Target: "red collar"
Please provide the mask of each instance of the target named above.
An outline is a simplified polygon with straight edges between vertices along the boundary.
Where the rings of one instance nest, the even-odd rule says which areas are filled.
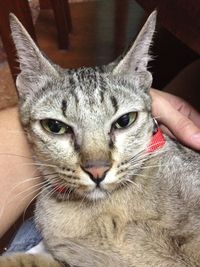
[[[57,192],[63,194],[61,193],[66,193],[67,189],[66,187],[62,186],[61,186],[58,184],[57,183],[54,187],[54,190]]]
[[[154,136],[152,136],[150,144],[148,145],[147,152],[150,153],[151,153],[158,149],[163,147],[164,146],[166,142],[162,132],[160,128],[157,128],[157,130],[155,134],[152,135]]]

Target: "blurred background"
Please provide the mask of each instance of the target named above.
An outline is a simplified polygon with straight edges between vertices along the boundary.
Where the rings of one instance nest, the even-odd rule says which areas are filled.
[[[0,0],[0,31],[4,42],[0,41],[0,109],[10,106],[16,105],[17,99],[15,88],[7,59],[11,65],[11,69],[15,76],[18,71],[18,66],[12,62],[16,59],[14,47],[8,43],[12,40],[7,41],[10,36],[8,21],[8,14],[11,10],[18,16],[37,42],[41,49],[55,62],[63,67],[69,68],[83,66],[91,66],[105,64],[113,60],[123,52],[131,43],[151,11],[157,8],[158,12],[158,25],[151,51],[154,59],[149,65],[154,77],[153,87],[160,89],[164,88],[182,69],[199,58],[200,48],[200,0],[188,0],[140,0],[136,1],[132,0],[42,0]],[[190,87],[190,98],[186,89],[177,89],[178,93],[187,99],[192,102],[194,98],[191,87],[198,87],[200,83],[193,77],[184,78],[184,87]],[[63,32],[59,33],[59,22],[62,28]],[[68,11],[63,13],[63,8]]]
[[[14,83],[16,76],[19,71],[16,59],[15,50],[10,37],[8,14],[12,12],[16,14],[28,30],[39,46],[50,59],[65,68],[76,68],[82,66],[92,66],[106,64],[110,62],[120,55],[132,42],[151,11],[157,8],[158,12],[158,24],[151,50],[154,60],[149,64],[149,68],[153,74],[154,81],[152,86],[162,90],[167,88],[167,90],[183,97],[191,103],[199,109],[200,82],[200,62],[199,58],[200,50],[200,0],[194,0],[118,0],[17,0],[0,0],[0,109],[6,108],[17,104],[17,96]],[[11,232],[7,233],[0,243],[1,250],[10,237],[15,225]]]

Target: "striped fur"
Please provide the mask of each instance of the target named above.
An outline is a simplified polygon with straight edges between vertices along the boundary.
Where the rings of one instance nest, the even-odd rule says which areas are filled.
[[[149,57],[149,49],[155,28],[156,16],[155,12],[150,16],[129,52],[120,60],[107,66],[91,68],[81,68],[74,70],[65,70],[53,64],[41,53],[18,20],[12,16],[11,21],[12,33],[20,63],[21,72],[16,80],[20,98],[20,115],[21,121],[33,150],[36,163],[44,179],[43,185],[37,200],[35,219],[38,228],[41,232],[49,255],[29,255],[21,254],[0,258],[0,267],[19,267],[24,266],[35,267],[56,266],[99,267],[195,267],[200,266],[200,189],[200,174],[199,155],[166,137],[166,145],[152,153],[146,153],[154,130],[154,125],[151,113],[151,99],[149,94],[152,78],[147,68]],[[69,132],[61,136],[50,133],[43,128],[41,123],[42,119],[54,119],[68,125]],[[101,183],[97,186],[89,173],[82,166],[109,166]],[[119,130],[116,126],[116,122],[122,116],[131,112],[138,115],[129,127]]]

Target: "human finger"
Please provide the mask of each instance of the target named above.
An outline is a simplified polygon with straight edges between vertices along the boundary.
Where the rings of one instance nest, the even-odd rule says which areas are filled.
[[[155,93],[156,92],[151,92],[152,98],[152,111],[154,116],[159,118],[158,120],[168,128],[178,140],[188,146],[193,148],[194,149],[200,150],[200,130],[191,119],[184,115],[179,111],[174,108],[166,99],[159,94]]]

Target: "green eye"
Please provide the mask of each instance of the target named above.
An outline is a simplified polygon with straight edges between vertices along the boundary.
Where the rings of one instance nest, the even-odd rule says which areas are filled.
[[[71,129],[70,127],[63,123],[59,121],[51,119],[43,119],[45,120],[41,120],[40,122],[42,126],[45,130],[54,134],[61,135],[62,135],[70,131]]]
[[[137,112],[130,112],[132,113],[128,113],[120,117],[114,124],[115,129],[119,129],[126,128],[135,122],[135,121],[137,117]]]

